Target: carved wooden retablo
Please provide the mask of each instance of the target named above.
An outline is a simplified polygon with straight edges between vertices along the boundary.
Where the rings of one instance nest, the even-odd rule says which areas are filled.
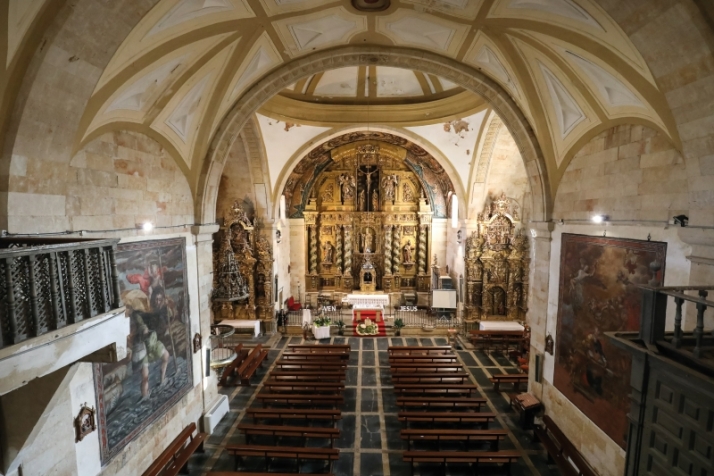
[[[527,308],[528,282],[528,262],[527,258],[528,241],[521,231],[516,233],[516,225],[520,220],[518,213],[518,206],[515,201],[503,195],[491,198],[483,213],[478,215],[478,229],[468,238],[466,246],[466,287],[465,318],[470,319],[495,320],[524,320]]]

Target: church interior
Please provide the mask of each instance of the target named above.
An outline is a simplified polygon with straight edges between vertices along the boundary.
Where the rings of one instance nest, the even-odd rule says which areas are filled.
[[[0,476],[80,475],[236,475],[324,473],[340,475],[473,474],[714,475],[714,280],[714,3],[703,0],[6,0],[0,3],[0,102]]]

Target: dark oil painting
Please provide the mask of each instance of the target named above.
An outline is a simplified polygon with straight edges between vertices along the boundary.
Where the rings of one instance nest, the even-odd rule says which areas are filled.
[[[119,244],[116,257],[122,299],[130,325],[130,334],[127,338],[127,358],[111,364],[95,364],[94,371],[102,464],[107,462],[190,390],[193,384],[191,355],[189,341],[190,329],[184,237],[176,239]]]
[[[667,243],[569,234],[562,234],[562,240],[554,379],[554,385],[607,435],[624,448],[628,424],[626,416],[630,407],[629,401],[631,361],[629,354],[614,347],[605,336],[606,331],[639,331],[641,293],[636,284],[663,285]]]

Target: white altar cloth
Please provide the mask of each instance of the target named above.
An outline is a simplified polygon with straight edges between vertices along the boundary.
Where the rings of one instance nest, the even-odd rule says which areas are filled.
[[[235,328],[254,328],[254,337],[258,337],[260,333],[260,320],[223,320],[218,323],[224,325],[229,325]]]
[[[389,306],[389,296],[385,294],[349,294],[341,300],[342,302],[354,305],[376,305]]]
[[[522,325],[516,322],[510,321],[481,321],[479,325],[479,330],[486,330],[509,331],[523,331],[526,329]]]

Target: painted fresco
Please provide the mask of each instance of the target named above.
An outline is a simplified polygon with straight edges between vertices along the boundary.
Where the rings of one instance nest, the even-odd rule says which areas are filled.
[[[101,455],[103,464],[108,461],[191,389],[193,380],[189,340],[190,326],[185,262],[185,239],[178,239],[120,244],[117,253],[117,262],[122,300],[126,307],[127,316],[131,319],[130,334],[127,339],[127,358],[112,364],[94,364],[94,375],[98,409]]]
[[[603,334],[610,331],[635,331],[639,329],[641,293],[636,284],[663,284],[666,252],[666,243],[566,234],[562,234],[559,297],[555,359],[554,385],[603,431],[624,448],[628,425],[626,415],[630,408],[630,354],[615,348]]]

